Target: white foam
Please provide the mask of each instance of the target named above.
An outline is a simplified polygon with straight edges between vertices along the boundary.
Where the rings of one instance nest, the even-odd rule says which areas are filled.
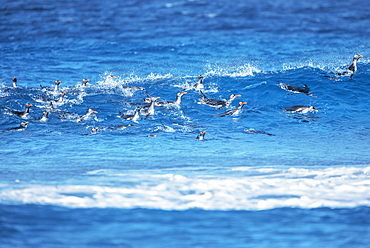
[[[262,71],[255,67],[248,64],[246,65],[239,66],[235,68],[221,68],[219,67],[214,69],[210,69],[207,73],[204,74],[207,76],[226,76],[235,78],[236,77],[242,77],[253,76],[255,72],[256,73],[260,73]]]
[[[109,177],[109,181],[117,180],[117,186],[107,185],[60,185],[56,186],[44,185],[27,185],[20,182],[15,185],[2,184],[0,191],[0,202],[15,204],[43,204],[63,206],[73,208],[89,208],[93,207],[102,208],[145,208],[171,210],[184,210],[194,208],[199,208],[207,210],[260,210],[284,207],[315,208],[321,207],[340,208],[350,208],[360,206],[370,206],[370,167],[360,168],[351,167],[319,169],[309,169],[295,168],[287,169],[238,167],[228,171],[221,176],[186,176],[178,174],[143,174],[137,175],[108,170],[97,170],[86,173],[86,177]]]

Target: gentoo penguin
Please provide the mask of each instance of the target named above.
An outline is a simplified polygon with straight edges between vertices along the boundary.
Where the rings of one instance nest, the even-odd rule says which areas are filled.
[[[12,87],[15,88],[17,87],[17,80],[14,76],[13,80],[13,84]]]
[[[206,133],[206,131],[202,132],[195,138],[199,140],[204,140],[204,137]]]
[[[84,115],[83,115],[77,119],[77,123],[79,123],[86,119],[87,118],[92,114],[94,113],[98,113],[98,112],[91,109],[88,109],[87,113]]]
[[[348,70],[352,71],[353,74],[356,70],[357,72],[357,62],[360,57],[363,57],[363,55],[355,55],[351,64],[348,68]]]
[[[178,92],[176,96],[176,101],[167,101],[168,104],[179,105],[181,104],[181,99],[183,95],[187,94],[187,92]]]
[[[294,93],[302,93],[311,96],[316,97],[318,97],[314,95],[309,93],[310,88],[305,84],[303,84],[303,87],[301,87],[291,84],[284,84],[280,82],[279,83],[280,87],[285,90],[290,91]]]
[[[104,83],[108,83],[110,81],[115,78],[118,78],[116,76],[108,75],[105,79]]]
[[[125,129],[128,127],[137,127],[137,126],[130,124],[126,124],[128,125],[121,125],[114,127],[109,128],[110,130]]]
[[[234,94],[230,95],[229,99],[226,101],[222,100],[212,99],[207,98],[201,90],[200,89],[200,94],[201,94],[203,98],[201,103],[203,103],[210,106],[215,107],[217,107],[216,111],[217,110],[221,109],[221,108],[229,106],[233,101],[235,98],[240,97],[242,96],[240,95],[236,95]]]
[[[97,127],[95,128],[93,128],[91,132],[92,133],[86,134],[83,135],[92,135],[97,134],[97,130],[100,128]]]
[[[19,131],[24,130],[27,126],[28,122],[24,122],[20,124],[20,126],[8,129],[10,131]]]
[[[44,112],[41,118],[39,118],[39,121],[41,121],[45,122],[47,119],[48,115],[50,111],[51,110],[48,110]]]
[[[60,94],[58,99],[56,100],[48,98],[43,97],[39,95],[38,96],[40,97],[40,101],[45,102],[49,102],[53,104],[53,103],[55,104],[56,103],[60,103],[62,102],[64,97],[67,92],[65,92],[67,91],[63,92]]]
[[[120,115],[116,116],[127,120],[137,121],[137,120],[139,117],[140,111],[140,107],[137,107],[134,114],[132,115],[122,114],[119,110],[119,114]]]
[[[268,133],[264,131],[262,131],[251,129],[245,129],[244,131],[251,134],[261,134],[271,136],[277,136],[274,134]]]
[[[143,115],[153,115],[154,113],[154,109],[155,101],[161,97],[154,97],[152,98],[151,99],[151,103],[148,109],[147,109],[143,111]]]
[[[59,90],[59,86],[61,82],[62,81],[59,80],[55,81],[54,91],[53,89],[53,91],[57,92]],[[41,89],[42,89],[46,88],[44,87],[40,84]]]
[[[239,106],[238,104],[237,108],[233,109],[230,110],[220,114],[214,115],[214,117],[222,117],[234,115],[240,114],[239,113],[242,109],[242,107],[248,102],[239,102]]]
[[[317,112],[319,111],[312,106],[295,105],[290,107],[285,108],[286,111],[289,111],[293,113],[302,113],[313,112],[313,111]]]
[[[29,110],[32,105],[33,104],[27,104],[25,108],[25,111],[18,111],[12,110],[8,108],[5,108],[13,114],[18,116],[22,118],[26,118],[29,112]]]
[[[181,103],[181,99],[183,95],[187,94],[187,92],[178,92],[176,95],[176,101],[165,101],[167,100],[160,101],[156,101],[155,104],[157,106],[161,106],[166,104],[177,105],[179,106]]]
[[[348,70],[342,73],[337,73],[336,75],[340,76],[345,75],[349,73],[351,73],[350,79],[352,79],[353,76],[355,71],[357,71],[357,63],[359,58],[364,56],[362,55],[355,55],[353,58],[353,60],[351,64],[347,69]]]
[[[203,83],[203,75],[201,75],[198,77],[198,81],[197,83],[193,85],[193,88],[197,90],[204,88]]]
[[[88,79],[83,79],[82,82],[82,86],[86,86],[88,81],[90,80]]]

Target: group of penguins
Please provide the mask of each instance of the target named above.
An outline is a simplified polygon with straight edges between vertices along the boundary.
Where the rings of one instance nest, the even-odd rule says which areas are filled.
[[[148,97],[143,100],[150,106],[147,109],[143,110],[138,106],[133,114],[125,114],[120,111],[118,117],[127,120],[135,122],[140,118],[140,115],[146,115],[146,116],[154,114],[154,106],[173,105],[180,106],[182,96],[188,93],[184,90],[176,94],[176,101],[157,100],[160,98],[158,97],[152,97],[146,89],[142,87],[132,86],[134,87],[126,87],[135,90],[144,90]],[[202,98],[199,103],[214,107],[218,110],[228,107],[236,98],[242,95],[231,94],[228,100],[210,99],[202,92],[203,87],[203,75],[199,75],[197,83],[193,85],[192,89],[198,90]],[[291,84],[284,84],[279,82],[282,89],[295,93],[302,93],[313,97],[317,97],[309,92],[310,88],[304,83],[302,87]],[[319,112],[312,106],[295,105],[284,109],[287,111],[293,113]],[[357,71],[357,61],[363,55],[355,55],[351,64],[344,73],[336,73],[336,76],[342,76],[350,73],[351,80],[355,71]],[[241,101],[236,108],[227,111],[219,114],[214,115],[214,117],[222,117],[238,115],[241,111],[243,107],[247,102]],[[67,91],[60,93],[58,99],[47,98],[38,94],[39,101],[51,103],[50,104],[52,108],[55,103],[61,103]],[[29,113],[32,106],[32,104],[27,104],[24,111],[19,111],[5,108],[9,113],[25,119]],[[92,114],[97,113],[97,111],[89,108],[85,114],[76,118],[76,122],[79,123],[85,120]],[[8,129],[8,131],[13,131],[24,130],[27,126],[28,122],[22,122],[19,126]],[[47,120],[50,110],[46,110],[38,120],[43,121]],[[199,140],[203,140],[206,133],[204,130],[195,138]],[[57,80],[55,84],[53,91],[58,92],[61,81]],[[245,131],[249,133],[259,133],[269,135],[274,135],[265,132],[250,130]],[[128,127],[137,127],[133,124],[129,124],[116,127],[122,129]],[[98,127],[92,129],[91,133],[84,135],[92,135],[97,133]],[[81,85],[82,87],[87,86],[88,79],[83,79]],[[13,88],[17,88],[17,79],[13,78]],[[108,74],[106,81],[117,77]],[[156,135],[149,135],[149,137],[156,137]],[[41,85],[40,85],[41,89],[46,89]]]

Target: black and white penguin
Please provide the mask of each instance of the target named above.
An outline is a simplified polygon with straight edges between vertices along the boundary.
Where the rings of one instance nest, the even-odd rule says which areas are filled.
[[[240,113],[242,109],[242,107],[248,102],[239,102],[238,106],[236,107],[238,108],[232,109],[230,110],[220,114],[214,115],[214,117],[223,117],[227,116],[236,115]]]
[[[25,111],[18,111],[12,110],[8,108],[6,108],[7,110],[13,114],[19,116],[17,117],[26,118],[29,113],[29,110],[32,105],[33,104],[27,104],[25,108]]]
[[[13,83],[12,87],[15,88],[17,87],[17,80],[15,76],[13,79]]]
[[[42,117],[41,117],[37,120],[42,121],[44,122],[47,121],[48,115],[50,111],[51,110],[48,110],[43,113]]]
[[[153,115],[154,113],[154,109],[155,101],[161,97],[154,97],[150,99],[151,101],[150,105],[148,109],[144,110],[142,114],[145,115]]]
[[[226,101],[222,100],[212,99],[207,98],[201,90],[200,89],[200,94],[201,94],[203,98],[201,102],[199,103],[203,103],[205,104],[213,107],[217,107],[216,111],[224,107],[226,107],[230,105],[233,101],[235,99],[238,97],[241,97],[241,95],[236,95],[234,94],[230,95],[229,99]]]
[[[140,115],[140,107],[137,107],[134,114],[131,115],[123,114],[119,111],[119,115],[116,117],[122,118],[128,120],[137,121],[139,119]]]
[[[201,75],[198,77],[198,81],[197,83],[193,85],[193,88],[197,90],[202,89],[204,88],[203,83],[203,75]]]
[[[315,112],[313,111],[317,112],[319,111],[312,106],[295,105],[290,107],[285,108],[285,110],[293,113],[302,113]]]
[[[86,134],[83,135],[92,135],[97,134],[97,130],[100,128],[97,127],[95,128],[93,128],[91,132],[92,133]]]
[[[204,140],[204,137],[206,133],[206,131],[202,132],[195,138],[198,140]]]
[[[86,86],[88,81],[90,80],[88,79],[83,79],[82,82],[81,86],[82,84],[82,86]]]
[[[342,73],[338,73],[335,75],[340,76],[341,76],[345,75],[349,73],[351,73],[350,78],[351,80],[354,74],[356,70],[357,72],[357,63],[359,58],[364,56],[362,55],[355,55],[353,58],[353,60],[351,64],[347,69],[348,70]]]
[[[60,103],[62,102],[64,97],[67,92],[63,92],[58,96],[60,97],[56,100],[50,98],[46,98],[39,95],[38,96],[40,97],[39,101],[46,102],[50,102],[51,104]]]
[[[10,131],[19,131],[23,130],[27,128],[27,124],[30,122],[24,122],[20,124],[20,126],[8,129]]]
[[[91,109],[88,109],[87,113],[86,114],[81,116],[77,119],[77,123],[79,123],[88,118],[90,115],[94,113],[98,113],[98,112]]]

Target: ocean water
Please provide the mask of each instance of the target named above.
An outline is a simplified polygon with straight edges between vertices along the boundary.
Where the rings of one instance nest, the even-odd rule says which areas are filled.
[[[370,86],[369,39],[370,2],[356,0],[344,1],[222,1],[195,0],[173,1],[41,1],[15,0],[2,2],[0,9],[0,237],[1,247],[367,247],[370,242]],[[230,105],[219,110],[205,104],[199,91],[193,86],[203,74],[203,93],[210,99],[227,100],[232,93],[240,95]],[[179,106],[168,104],[154,107],[154,114],[144,115],[149,104],[144,101],[148,96],[142,88],[159,101],[175,101],[177,92],[186,92]],[[295,105],[314,106],[317,112],[293,113],[284,109]],[[351,63],[354,55],[362,55],[353,76],[341,75]],[[137,122],[118,118],[119,113],[132,114],[138,106],[142,112]],[[310,87],[309,94],[288,91],[281,86],[290,84]],[[240,114],[222,117],[217,115],[236,108],[239,102],[246,102]],[[32,104],[29,114],[22,119],[10,111],[24,111],[26,104]],[[89,109],[97,111],[81,122],[76,120]],[[50,103],[42,98],[57,99],[62,92],[66,92],[62,102]],[[29,122],[24,130],[13,130],[23,122]],[[46,121],[38,120],[47,109],[49,113]],[[202,132],[206,132],[203,141],[195,138]],[[56,80],[61,80],[58,90],[53,91]],[[12,87],[13,77],[17,77],[17,88]],[[85,87],[81,83],[83,78],[90,79]],[[98,129],[96,134],[91,134],[93,127]]]

